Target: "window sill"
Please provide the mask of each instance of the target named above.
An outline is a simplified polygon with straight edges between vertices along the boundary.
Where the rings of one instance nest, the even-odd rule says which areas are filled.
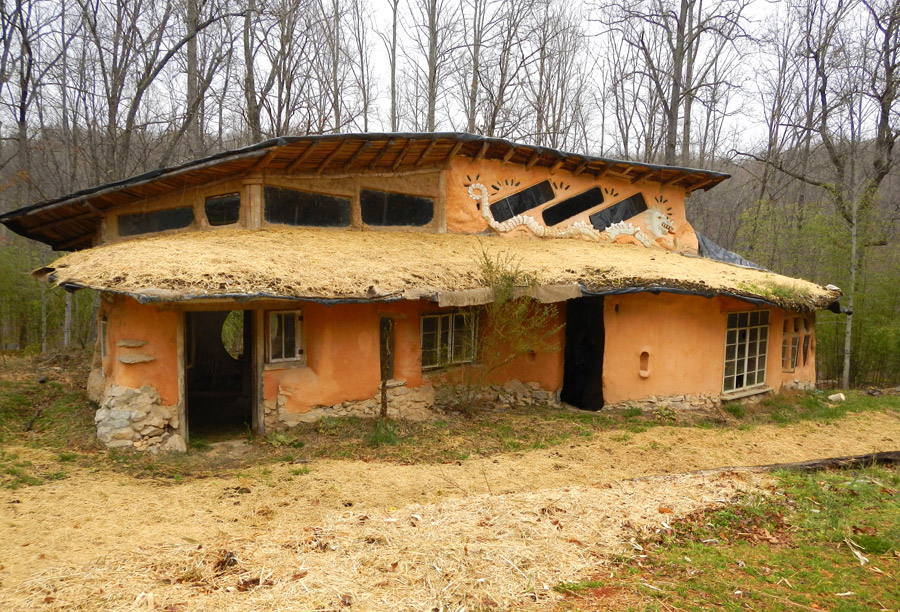
[[[287,361],[282,361],[271,363],[265,363],[263,369],[265,371],[279,370],[306,367],[306,360],[289,360]]]
[[[756,387],[723,393],[721,394],[720,398],[724,401],[729,401],[766,393],[771,392],[773,388],[766,386]]]

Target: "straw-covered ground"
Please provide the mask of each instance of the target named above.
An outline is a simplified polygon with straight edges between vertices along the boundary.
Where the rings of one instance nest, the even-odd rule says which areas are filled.
[[[64,479],[0,492],[0,610],[498,610],[543,607],[563,597],[552,588],[560,583],[615,570],[612,559],[633,547],[636,530],[651,531],[692,512],[725,504],[743,491],[767,492],[770,477],[752,470],[690,474],[701,469],[896,450],[900,441],[900,415],[895,409],[851,414],[830,422],[811,421],[720,429],[660,426],[636,433],[605,431],[557,446],[438,464],[403,465],[373,461],[318,459],[305,463],[262,464],[209,477],[178,482],[138,479],[102,463],[72,465]],[[17,444],[5,449],[36,465],[55,461],[51,451]],[[240,443],[209,450],[213,453],[241,453]]]

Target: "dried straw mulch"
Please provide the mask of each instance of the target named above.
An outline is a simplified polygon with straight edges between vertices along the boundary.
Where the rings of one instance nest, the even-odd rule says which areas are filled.
[[[344,298],[400,295],[409,298],[484,287],[479,259],[482,250],[493,258],[509,258],[544,284],[581,284],[590,290],[653,285],[704,291],[726,291],[753,297],[762,297],[786,306],[803,309],[825,307],[840,295],[809,282],[705,259],[631,245],[602,244],[576,239],[538,239],[385,231],[343,231],[281,227],[256,230],[218,230],[165,235],[121,242],[68,254],[51,265],[55,282],[176,300],[186,297],[245,294],[298,298]]]
[[[844,418],[834,424],[800,423],[784,427],[760,426],[748,431],[658,427],[625,439],[616,432],[599,433],[588,442],[445,465],[397,465],[351,461],[315,461],[307,474],[294,474],[295,465],[276,465],[179,484],[163,484],[90,468],[70,468],[70,478],[15,491],[0,491],[0,610],[182,610],[411,610],[510,609],[544,605],[557,594],[545,587],[612,571],[610,558],[631,548],[629,541],[635,529],[659,529],[672,518],[766,486],[765,476],[752,472],[678,475],[684,472],[728,465],[752,465],[895,449],[900,441],[900,416],[893,413],[865,413]],[[40,460],[32,448],[11,449],[32,461]],[[657,475],[637,480],[620,480],[646,474]]]

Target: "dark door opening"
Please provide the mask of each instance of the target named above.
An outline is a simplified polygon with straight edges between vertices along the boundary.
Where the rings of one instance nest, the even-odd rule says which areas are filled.
[[[251,429],[253,420],[253,368],[251,355],[253,343],[251,311],[187,312],[185,320],[185,374],[187,407],[186,411],[189,435],[244,435]]]
[[[605,339],[604,314],[604,301],[602,296],[584,297],[567,301],[566,310],[566,329],[563,386],[561,393],[562,401],[579,408],[587,410],[599,410],[604,406],[602,377]]]

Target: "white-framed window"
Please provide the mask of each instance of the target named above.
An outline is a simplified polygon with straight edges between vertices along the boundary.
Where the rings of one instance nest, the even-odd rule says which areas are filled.
[[[450,313],[421,315],[421,362],[423,370],[437,368],[449,365],[474,362],[477,319],[476,313],[471,311],[461,311]]]
[[[733,392],[764,385],[765,381],[769,328],[769,312],[765,310],[747,312],[729,313],[727,317],[725,360],[723,387],[723,392]]]
[[[267,313],[266,321],[267,331],[267,360],[270,364],[289,361],[305,363],[305,346],[303,330],[303,318],[302,311],[294,310],[290,311],[271,311]]]

